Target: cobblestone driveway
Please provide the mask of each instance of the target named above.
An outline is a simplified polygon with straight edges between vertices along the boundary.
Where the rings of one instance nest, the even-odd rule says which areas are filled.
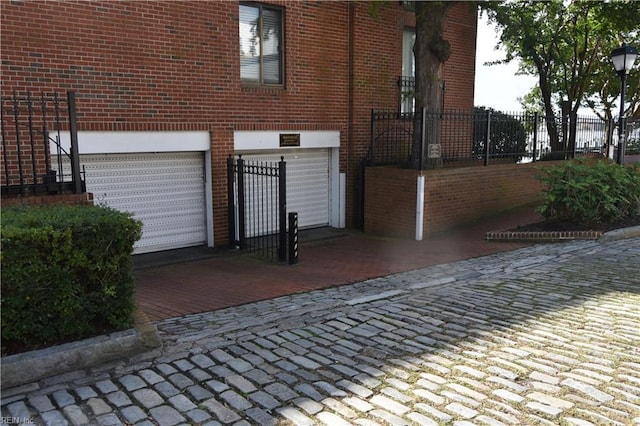
[[[630,239],[608,243],[578,242],[534,246],[510,252],[403,273],[338,288],[285,297],[224,310],[158,322],[165,347],[131,360],[87,371],[79,371],[4,392],[2,404],[3,420],[32,419],[36,424],[169,425],[183,424],[334,425],[414,424],[421,425],[534,425],[640,425],[640,239]]]

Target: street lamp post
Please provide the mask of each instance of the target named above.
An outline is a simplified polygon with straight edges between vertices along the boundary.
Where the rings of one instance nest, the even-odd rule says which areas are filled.
[[[619,124],[618,123],[619,137],[618,141],[617,164],[624,164],[625,137],[625,128],[624,110],[626,83],[626,75],[627,71],[631,70],[638,53],[636,48],[623,43],[622,47],[615,49],[611,52],[611,59],[615,69],[621,80]]]

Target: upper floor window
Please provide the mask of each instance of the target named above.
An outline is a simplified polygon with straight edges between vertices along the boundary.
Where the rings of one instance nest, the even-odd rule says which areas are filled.
[[[283,9],[255,3],[241,3],[239,9],[240,72],[242,81],[259,84],[283,84],[284,65],[283,48]]]

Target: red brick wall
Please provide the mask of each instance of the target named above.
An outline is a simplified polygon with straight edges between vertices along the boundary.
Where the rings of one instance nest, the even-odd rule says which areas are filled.
[[[2,206],[27,205],[43,205],[64,204],[73,205],[80,204],[93,205],[93,194],[89,193],[85,193],[83,194],[69,194],[47,195],[32,196],[12,198],[7,198],[2,200]]]
[[[444,37],[451,42],[451,55],[444,65],[445,93],[444,105],[445,109],[453,109],[468,112],[473,112],[475,69],[477,18],[477,6],[471,2],[459,2],[448,11]]]
[[[240,82],[238,43],[238,3],[225,1],[173,1],[151,2],[129,1],[34,1],[1,3],[2,96],[14,91],[77,91],[78,130],[210,130],[212,138],[213,203],[216,244],[226,241],[226,200],[225,158],[233,151],[233,130],[337,130],[341,132],[340,169],[348,174],[347,225],[352,227],[358,165],[369,147],[370,108],[396,108],[398,96],[396,80],[401,73],[402,29],[414,25],[414,17],[396,2],[385,4],[377,18],[370,15],[370,2],[309,2],[268,0],[285,8],[285,88],[267,88],[243,87]],[[451,63],[447,65],[447,104],[462,106],[473,102],[473,59],[475,51],[475,11],[466,6],[455,6],[446,32],[452,43]]]
[[[416,200],[418,171],[388,167],[370,167],[366,169],[365,186],[365,232],[385,236],[415,239],[416,219]]]
[[[430,170],[423,172],[425,176],[424,237],[428,237],[485,216],[539,200],[542,184],[535,177],[538,173],[539,162],[535,164],[514,164]]]
[[[541,166],[541,163],[516,165],[512,164],[460,168],[428,170],[421,173],[425,176],[424,213],[424,221],[423,232],[424,238],[452,229],[488,215],[540,200],[541,182],[534,177],[540,173],[538,168],[552,166],[556,162],[546,162]],[[371,167],[366,169],[365,218],[365,231],[380,235],[415,239],[416,188],[418,172],[388,167]]]

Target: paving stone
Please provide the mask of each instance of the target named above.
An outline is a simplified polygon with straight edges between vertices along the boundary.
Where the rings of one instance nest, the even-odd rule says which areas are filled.
[[[238,411],[242,411],[252,407],[252,404],[245,398],[236,392],[232,390],[228,390],[221,394],[220,393],[220,398],[224,400],[230,407]]]
[[[280,383],[275,383],[265,386],[264,389],[265,391],[281,401],[286,401],[290,400],[299,396],[298,394],[288,387]]]
[[[131,405],[132,403],[130,399],[125,393],[121,391],[117,391],[106,395],[106,399],[113,405],[117,407],[123,407],[121,406]]]
[[[351,407],[360,412],[365,413],[376,408],[373,405],[366,401],[362,399],[355,397],[348,397],[341,400],[346,404]]]
[[[124,386],[127,391],[132,391],[143,388],[147,385],[140,377],[133,375],[127,375],[119,379],[119,382]]]
[[[385,410],[397,415],[402,415],[410,410],[410,408],[404,405],[382,395],[374,395],[370,400],[371,403],[380,407]]]
[[[52,410],[41,414],[42,419],[44,426],[64,426],[69,424],[69,423],[61,412],[56,410]],[[24,419],[29,419],[32,417],[17,417]]]
[[[88,386],[83,386],[75,389],[75,393],[81,401],[83,401],[98,396],[94,389]]]
[[[294,404],[306,412],[307,414],[312,415],[316,414],[324,409],[323,405],[309,398],[305,397],[296,398],[293,402]]]
[[[324,411],[317,414],[317,418],[319,419],[322,424],[329,426],[351,426],[351,422],[343,419],[339,416],[333,413]]]
[[[445,408],[445,410],[454,415],[459,416],[464,419],[470,419],[478,415],[477,411],[456,402],[448,404]]]
[[[394,426],[406,426],[407,422],[402,418],[381,409],[377,409],[369,412],[369,416],[382,420],[385,423]]]
[[[147,416],[141,408],[137,406],[129,406],[125,407],[120,411],[126,420],[131,423],[136,423],[142,420],[147,418]]]
[[[327,382],[323,381],[319,381],[314,383],[315,386],[321,390],[326,394],[333,397],[346,397],[347,393],[344,391],[335,387],[335,386]]]
[[[190,399],[183,395],[176,395],[168,399],[168,401],[174,408],[180,412],[186,412],[197,408],[197,405],[193,403]]]
[[[195,354],[197,355],[192,356],[190,360],[195,364],[201,368],[205,369],[211,367],[215,365],[214,361],[210,358],[203,354]]]
[[[612,401],[614,397],[604,392],[603,392],[591,385],[585,384],[576,380],[570,378],[562,381],[560,384],[583,393],[601,403]]]
[[[526,407],[534,411],[540,412],[552,417],[556,417],[562,413],[563,409],[556,407],[537,402],[533,401],[535,402],[530,402],[526,403]]]
[[[252,364],[240,358],[234,358],[234,359],[227,361],[226,364],[233,370],[239,373],[243,373],[249,371],[254,368]]]
[[[242,378],[259,385],[264,385],[276,381],[273,377],[261,369],[256,368],[245,373],[241,376]]]
[[[206,385],[210,388],[216,393],[220,393],[228,389],[229,387],[227,384],[216,380],[211,380],[206,382]]]
[[[254,402],[264,408],[268,410],[272,410],[280,405],[279,401],[269,394],[263,391],[257,391],[248,395],[248,399]]]
[[[333,411],[339,414],[343,417],[352,419],[357,417],[358,415],[356,412],[340,401],[336,399],[332,398],[325,398],[321,403],[326,406]]]
[[[504,389],[498,389],[491,392],[495,395],[507,401],[512,402],[519,403],[523,401],[524,399],[525,398],[508,390]]]
[[[526,398],[554,407],[556,407],[562,410],[566,410],[571,409],[574,405],[574,403],[555,397],[541,393],[537,392],[533,392],[526,395]]]
[[[52,393],[52,397],[56,404],[59,408],[63,408],[67,406],[75,403],[75,399],[68,391],[64,390],[60,390]]]
[[[361,397],[362,398],[366,398],[370,397],[373,393],[373,391],[366,387],[348,380],[340,380],[335,385],[345,390]]]
[[[10,417],[18,419],[28,419],[32,417],[25,403],[21,401],[15,402],[8,405],[8,410],[11,415]]]
[[[195,365],[185,359],[181,359],[174,361],[173,364],[178,370],[185,372],[187,372],[196,367],[195,366]]]
[[[225,424],[232,423],[242,419],[235,411],[230,409],[223,405],[214,398],[212,398],[201,403],[202,406],[208,410],[221,422]]]
[[[96,424],[100,426],[122,426],[122,423],[118,417],[118,416],[113,413],[107,413],[109,414],[104,414],[96,417]]]
[[[167,405],[162,405],[150,409],[149,413],[160,426],[171,426],[179,424],[186,420],[180,413],[173,408]]]
[[[209,398],[213,396],[211,392],[201,386],[197,385],[193,385],[186,388],[186,392],[193,400],[197,401],[201,401]]]
[[[181,373],[176,373],[168,377],[168,379],[173,385],[179,389],[183,389],[194,384],[193,380],[192,380],[185,375]]]
[[[441,396],[424,389],[415,389],[411,392],[419,398],[430,402],[436,405],[441,405],[447,400]]]
[[[440,424],[439,423],[430,418],[423,415],[417,412],[412,412],[407,414],[407,417],[411,420],[418,425],[423,426],[437,426]]]
[[[246,411],[245,414],[257,424],[263,426],[261,425],[268,426],[275,426],[279,424],[279,420],[273,417],[267,412],[259,408],[254,407]]]
[[[197,408],[196,409],[190,410],[186,412],[186,417],[188,417],[191,421],[192,422],[196,424],[202,424],[211,418],[211,415],[205,411]]]
[[[311,385],[306,383],[298,384],[294,389],[299,393],[307,396],[315,401],[321,401],[324,397],[315,387]],[[346,392],[345,395],[346,397]]]
[[[36,395],[38,396],[33,396],[28,399],[30,405],[34,407],[37,411],[42,412],[53,410],[55,408],[51,402],[51,400],[45,395]]]
[[[147,409],[163,404],[164,400],[158,393],[151,389],[140,389],[131,393],[135,399]]]
[[[87,405],[91,408],[92,412],[97,416],[108,413],[112,412],[112,409],[106,402],[101,399],[97,398],[92,398],[87,401]]]
[[[176,395],[180,393],[179,389],[175,387],[172,383],[165,381],[155,384],[153,387],[158,393],[166,398]]]
[[[292,407],[284,407],[276,410],[279,415],[285,418],[297,426],[311,426],[316,423],[311,419],[298,410]]]

